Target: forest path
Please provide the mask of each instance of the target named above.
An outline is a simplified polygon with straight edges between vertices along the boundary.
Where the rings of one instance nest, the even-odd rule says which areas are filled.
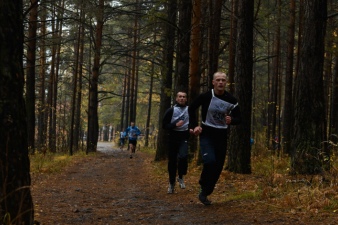
[[[158,182],[151,171],[153,156],[137,151],[134,158],[130,159],[126,150],[114,149],[110,143],[99,143],[98,150],[104,153],[94,157],[83,158],[73,164],[62,173],[48,176],[39,176],[32,179],[32,192],[35,209],[35,219],[42,224],[168,224],[309,224],[303,223],[295,217],[290,217],[290,214],[264,212],[256,210],[249,201],[243,204],[237,201],[221,202],[214,201],[212,205],[206,207],[200,203],[197,198],[198,191],[196,190],[197,184],[192,184],[187,176],[187,189],[179,189],[177,184],[176,194],[167,194],[167,180]]]

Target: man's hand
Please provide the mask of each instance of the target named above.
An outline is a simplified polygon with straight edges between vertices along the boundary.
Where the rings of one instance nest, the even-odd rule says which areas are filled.
[[[202,128],[198,126],[197,127],[196,126],[194,130],[191,129],[189,130],[190,134],[195,134],[193,135],[197,136],[202,132]]]
[[[226,124],[229,125],[231,124],[231,117],[226,115]]]
[[[182,121],[181,119],[177,124],[176,122],[176,127],[179,127],[183,125],[184,123],[183,119]]]
[[[136,135],[134,132],[133,136],[135,137]]]

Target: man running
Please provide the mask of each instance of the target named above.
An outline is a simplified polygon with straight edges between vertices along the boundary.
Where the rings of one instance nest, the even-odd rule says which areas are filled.
[[[203,167],[199,182],[201,186],[199,195],[198,196],[199,200],[205,205],[210,205],[211,203],[206,197],[212,193],[221,173],[225,159],[227,147],[227,131],[228,125],[235,125],[241,123],[241,113],[236,99],[232,95],[225,91],[226,81],[226,74],[222,72],[216,72],[213,76],[212,84],[215,87],[210,91],[200,94],[194,102],[189,106],[190,128],[190,133],[198,136],[200,133],[200,147],[203,160]],[[202,125],[198,126],[195,112],[202,104]]]
[[[123,150],[125,138],[124,130],[123,129],[120,133],[120,141],[121,147],[119,148]]]
[[[137,142],[137,136],[141,134],[141,131],[136,127],[134,122],[131,122],[131,126],[127,128],[125,132],[125,134],[126,138],[129,132],[129,145],[130,155],[130,159],[132,159],[132,154],[135,153],[135,150]]]
[[[169,183],[168,193],[174,193],[174,188],[176,181],[176,173],[178,169],[178,175],[177,180],[181,189],[185,189],[185,184],[182,176],[187,174],[187,170],[188,142],[189,134],[188,129],[189,119],[188,110],[188,106],[186,106],[187,98],[187,94],[184,92],[178,92],[176,98],[177,103],[174,107],[170,108],[165,112],[162,123],[162,128],[166,130],[170,130],[169,136],[168,153],[168,161]],[[178,158],[178,165],[177,162],[177,156]]]

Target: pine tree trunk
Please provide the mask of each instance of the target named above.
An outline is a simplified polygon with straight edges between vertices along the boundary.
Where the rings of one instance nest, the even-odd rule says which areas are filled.
[[[299,70],[299,63],[300,59],[301,49],[302,36],[303,28],[302,23],[303,25],[304,9],[304,0],[300,0],[299,7],[299,19],[298,23],[299,23],[298,31],[297,50],[297,54],[295,66],[295,73],[293,90],[293,106],[295,105],[295,101],[296,87]],[[293,122],[294,124],[294,119]]]
[[[76,108],[74,134],[74,151],[76,152],[78,151],[79,143],[79,138],[81,135],[81,125],[80,127],[81,115],[82,95],[82,76],[83,70],[84,44],[85,32],[83,24],[81,24],[81,35],[80,40],[79,65],[78,73],[79,75],[79,82],[77,90],[77,100],[76,104],[77,104]],[[82,17],[81,19],[82,23],[86,22],[85,21],[85,13],[82,13]],[[85,3],[82,2],[83,5],[82,8],[85,8]],[[83,142],[83,137],[82,139],[82,144]]]
[[[182,91],[188,94],[189,92],[189,74],[190,52],[191,25],[192,9],[192,0],[179,0],[179,22],[178,43],[179,51],[177,56],[178,58],[178,74],[177,89],[175,95],[178,91]]]
[[[213,88],[212,82],[213,78],[213,74],[218,71],[219,48],[220,27],[221,21],[222,4],[222,0],[214,0],[214,4],[212,4],[212,0],[209,3],[209,11],[210,15],[209,20],[209,46],[208,75],[209,79],[208,83],[210,88]]]
[[[193,0],[193,14],[192,21],[191,44],[191,50],[190,73],[190,89],[188,102],[191,103],[195,99],[196,99],[200,92],[200,79],[201,75],[200,62],[201,33],[201,0]],[[191,135],[189,144],[190,146],[190,152],[196,153],[198,148],[197,141],[197,137]],[[196,118],[199,118],[197,111],[197,116]]]
[[[46,138],[44,127],[46,122],[44,114],[45,108],[45,85],[46,65],[45,67],[46,62],[46,58],[45,39],[41,38],[40,43],[40,62],[39,81],[39,85],[40,89],[39,90],[38,111],[38,135],[37,148],[40,153],[42,147],[45,146]],[[40,32],[40,36],[44,37],[46,33],[46,10],[42,7],[40,13],[41,14],[40,19],[41,17]]]
[[[324,127],[327,128],[329,123],[329,113],[330,91],[330,86],[332,75],[332,53],[334,28],[332,23],[333,23],[331,19],[328,20],[327,28],[328,32],[327,32],[329,35],[326,42],[326,48],[324,60],[324,75],[323,86],[324,92],[325,110],[325,114]],[[328,146],[328,136],[326,131],[324,134],[323,132],[323,153],[325,154],[324,159],[325,157],[325,169],[328,169],[330,166],[330,160],[327,160],[330,158],[331,152],[330,154],[330,149]]]
[[[89,35],[89,46],[88,63],[89,67],[88,74],[88,109],[87,113],[88,119],[88,124],[91,119],[89,118],[91,117],[89,111],[90,113],[90,103],[91,95],[90,97],[91,83],[91,77],[92,69],[91,71],[92,66],[91,61],[91,52],[92,46],[91,37],[93,36],[92,31],[92,29],[89,29],[90,34]],[[88,143],[88,137],[89,133],[88,126],[87,127],[87,138],[86,143],[87,147],[86,150],[86,154],[88,155],[90,147]],[[90,20],[90,25],[91,23],[91,18]]]
[[[126,92],[127,76],[127,71],[125,71],[124,78],[123,87],[122,102],[122,106],[121,113],[120,122],[121,130],[125,129],[124,128],[124,122],[125,106],[125,102]],[[128,57],[126,57],[126,65],[128,62]]]
[[[295,123],[293,147],[293,152],[291,164],[294,172],[302,174],[313,174],[321,171],[321,162],[319,156],[319,152],[322,147],[321,144],[323,140],[323,132],[327,132],[324,126],[324,113],[323,78],[324,48],[324,42],[326,29],[327,7],[327,1],[323,0],[309,0],[304,2],[304,18],[299,72],[296,86],[295,105]]]
[[[74,136],[78,137],[78,131],[74,135],[74,121],[76,104],[77,86],[77,80],[79,63],[79,59],[80,51],[79,51],[81,43],[81,25],[79,25],[78,32],[77,42],[75,54],[76,54],[75,68],[74,77],[73,81],[74,80],[73,88],[72,99],[71,109],[72,109],[71,119],[70,136],[69,134],[70,139],[70,143],[69,147],[70,155],[74,155],[73,154]],[[83,11],[82,7],[84,6],[81,6],[80,14],[80,18],[82,18]],[[78,145],[77,141],[76,143],[75,141],[75,145]],[[78,141],[78,138],[75,139]]]
[[[167,158],[166,150],[167,148],[167,133],[162,127],[162,121],[165,111],[171,106],[172,84],[173,60],[174,49],[175,41],[175,28],[171,24],[176,24],[176,13],[177,5],[176,0],[168,0],[168,21],[171,23],[166,26],[165,34],[165,38],[166,44],[164,50],[164,61],[165,65],[162,69],[161,74],[161,83],[162,81],[161,88],[160,102],[159,123],[159,130],[157,140],[157,145],[156,152],[155,161],[163,160]]]
[[[147,116],[146,127],[145,142],[145,146],[148,147],[149,145],[149,141],[150,123],[151,114],[152,96],[153,88],[154,70],[154,63],[152,62],[151,68],[150,81],[149,92],[148,105]],[[153,41],[154,45],[156,42],[156,34],[154,31]]]
[[[108,137],[109,127],[108,125],[104,125],[103,128],[103,141],[108,141]]]
[[[274,68],[273,75],[273,79],[274,83],[272,85],[274,86],[272,94],[273,98],[273,100],[271,103],[272,111],[272,123],[271,132],[272,136],[271,141],[272,141],[271,145],[272,145],[273,152],[275,152],[275,143],[274,139],[277,135],[276,134],[277,112],[277,108],[278,90],[279,76],[280,54],[280,34],[281,14],[281,0],[278,0],[278,12],[277,25],[276,36],[275,53],[274,51],[275,56],[273,59],[273,70]],[[280,137],[277,138],[280,140]]]
[[[271,121],[270,104],[272,100],[271,97],[271,81],[272,83],[270,72],[270,30],[270,18],[268,18],[267,25],[268,23],[267,34],[267,55],[268,59],[267,66],[267,80],[268,94],[267,111],[267,120],[266,139],[266,146],[268,150],[270,149],[271,151],[271,143],[270,139],[271,133],[270,135],[270,130],[271,124],[270,126]],[[268,1],[268,8],[270,8],[270,1]]]
[[[137,15],[135,15],[134,18],[133,37],[133,52],[131,77],[131,81],[130,98],[130,122],[135,122],[134,120],[135,116],[134,107],[134,100],[135,86],[135,82],[136,64],[136,55],[137,49],[136,51],[137,33]],[[139,0],[136,0],[136,9],[135,9],[137,12],[138,5],[137,7],[138,1]]]
[[[251,157],[250,135],[251,127],[252,98],[253,54],[253,22],[254,2],[250,0],[238,0],[238,30],[236,50],[236,66],[235,89],[235,95],[238,101],[241,111],[242,121],[241,125],[231,126],[230,141],[229,151],[232,151],[228,158],[228,169],[233,172],[245,174],[251,173],[250,157]]]
[[[53,131],[53,120],[52,122],[53,115],[53,111],[52,107],[53,103],[53,94],[55,78],[55,61],[56,49],[55,36],[56,38],[55,29],[56,31],[55,24],[55,3],[53,0],[51,3],[51,7],[53,8],[52,17],[52,34],[53,38],[52,45],[52,56],[50,74],[50,78],[49,83],[47,101],[48,109],[47,111],[49,120],[48,121],[48,126],[49,124],[48,131],[48,146],[51,152],[53,152],[53,146],[52,148],[53,140],[53,135],[52,137]]]
[[[38,4],[38,0],[32,0],[30,6],[33,6],[30,11],[29,21],[28,28],[28,34],[27,53],[26,76],[26,99],[27,121],[28,146],[30,151],[34,152],[35,130],[35,76],[36,44],[36,40],[37,20]]]
[[[132,62],[129,56],[128,58],[127,69],[128,73],[127,71],[126,89],[126,94],[125,111],[125,118],[124,122],[125,130],[129,125],[130,120],[129,122],[130,105],[130,85],[131,79],[130,81],[131,75],[131,65],[130,65]]]
[[[139,50],[137,50],[136,58],[137,56],[136,64],[135,85],[134,102],[133,106],[134,110],[134,116],[133,120],[136,124],[137,107],[137,103],[138,89],[139,73]],[[138,29],[138,42],[140,42],[140,29]]]
[[[335,57],[335,65],[333,77],[332,95],[331,112],[331,125],[330,123],[331,130],[331,134],[330,139],[334,144],[338,144],[338,54],[336,54]]]
[[[234,81],[235,65],[236,47],[237,27],[238,7],[238,0],[232,0],[231,3],[231,24],[230,35],[229,54],[229,64],[228,77],[229,93],[233,94],[234,92]]]
[[[52,119],[53,123],[52,135],[51,136],[53,137],[52,142],[53,140],[51,147],[52,147],[51,151],[56,153],[56,113],[57,101],[58,79],[60,62],[61,42],[62,36],[62,32],[63,20],[59,20],[61,21],[58,21],[57,30],[57,40],[58,38],[57,48],[55,70],[55,74],[53,94],[54,95],[53,100],[53,115]],[[64,8],[64,0],[59,2],[59,8],[61,8],[61,12],[59,14],[58,19],[59,17],[63,18]]]
[[[284,99],[285,99],[283,112],[283,138],[282,143],[284,155],[285,154],[291,155],[291,141],[293,125],[293,106],[292,97],[293,75],[293,70],[294,46],[295,24],[295,0],[291,0],[290,5],[290,15],[288,35],[288,43],[287,52],[286,67],[285,88]]]
[[[24,92],[23,48],[24,38],[24,23],[22,14],[23,10],[23,0],[13,0],[11,1],[2,1],[0,5],[0,48],[1,50],[0,59],[0,135],[0,212],[1,224],[33,224],[34,220],[34,210],[30,187],[31,186],[30,167],[26,112],[25,101],[23,96]]]
[[[96,31],[95,48],[95,52],[93,70],[93,74],[90,89],[90,106],[88,120],[88,128],[87,149],[88,152],[96,152],[97,147],[98,133],[98,92],[97,94],[98,86],[98,80],[100,64],[100,52],[102,40],[103,19],[104,7],[104,0],[99,0],[99,11],[97,17],[98,18],[97,22]]]

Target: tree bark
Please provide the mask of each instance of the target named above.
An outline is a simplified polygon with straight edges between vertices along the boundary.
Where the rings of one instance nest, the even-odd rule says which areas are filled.
[[[11,1],[2,1],[0,5],[0,50],[1,48],[0,60],[0,150],[0,216],[2,224],[33,224],[34,220],[34,210],[30,187],[31,183],[30,172],[30,165],[28,143],[26,108],[23,94],[24,90],[23,48],[24,38],[24,23],[22,14],[23,10],[23,0],[13,0]]]
[[[37,148],[40,153],[42,147],[46,145],[46,136],[44,128],[46,123],[45,115],[44,111],[46,110],[45,103],[45,88],[46,62],[46,58],[45,39],[41,38],[40,43],[40,64],[39,81],[39,85],[40,89],[39,90],[38,111],[38,135]],[[41,20],[40,29],[40,36],[44,37],[46,33],[46,11],[44,7],[42,7],[40,12],[41,16],[40,15]]]
[[[81,125],[80,127],[81,115],[82,95],[82,83],[83,69],[84,45],[85,31],[84,26],[85,25],[81,24],[81,35],[80,40],[79,65],[78,73],[79,75],[79,82],[77,92],[77,101],[75,121],[74,136],[74,151],[76,152],[78,151],[79,143],[79,139],[81,132]],[[85,13],[82,13],[81,23],[85,23]],[[84,9],[86,5],[82,1],[83,6],[81,7]]]
[[[79,25],[78,32],[77,42],[75,54],[76,54],[75,68],[74,75],[74,80],[72,98],[72,102],[71,106],[72,112],[71,117],[70,136],[70,142],[69,149],[70,155],[73,155],[74,131],[74,121],[76,104],[77,86],[77,80],[79,63],[79,59],[80,51],[79,51],[81,43],[81,25]],[[81,4],[80,17],[82,19],[83,9]],[[75,133],[75,136],[78,136],[78,133]],[[74,143],[77,145],[78,145],[78,143]]]
[[[160,101],[159,124],[159,130],[157,140],[157,145],[156,152],[155,161],[163,160],[167,158],[166,149],[167,133],[162,127],[162,121],[165,111],[171,106],[172,84],[173,62],[174,49],[175,41],[175,29],[174,25],[176,24],[176,13],[177,5],[176,0],[168,0],[167,5],[168,3],[168,22],[170,22],[166,25],[165,36],[164,61],[165,64],[161,72],[161,90]]]
[[[232,94],[234,93],[234,80],[235,66],[236,46],[237,27],[238,7],[238,0],[232,0],[231,3],[231,24],[230,35],[229,54],[229,64],[228,77],[229,93]]]
[[[178,71],[177,92],[182,91],[188,94],[189,92],[189,74],[190,52],[191,25],[192,9],[192,0],[179,0],[179,21],[178,44],[179,49],[178,54]]]
[[[196,99],[200,92],[200,79],[201,75],[200,60],[201,56],[200,52],[201,42],[201,0],[194,0],[193,3],[192,27],[191,38],[191,50],[190,73],[190,89],[188,97],[188,102],[191,103],[195,99]],[[190,139],[190,144],[189,142],[191,152],[196,153],[198,148],[197,143],[197,139],[195,136],[191,136]],[[197,111],[197,116],[196,118],[199,118]]]
[[[91,108],[90,104],[91,95],[90,97],[91,83],[91,77],[92,69],[91,71],[92,66],[91,61],[91,54],[92,46],[91,37],[93,36],[92,32],[93,32],[91,28],[89,31],[90,32],[89,37],[89,46],[88,63],[89,67],[88,74],[88,108],[87,114],[88,118],[88,124],[89,122],[91,117],[89,111],[90,113],[90,108]],[[87,143],[86,154],[88,155],[90,148],[88,140],[89,131],[87,125],[87,136],[86,145]],[[92,24],[91,19],[90,20],[90,24]]]
[[[35,77],[36,43],[37,20],[38,8],[38,0],[32,0],[30,6],[31,7],[29,19],[28,30],[27,56],[26,73],[26,99],[27,121],[28,147],[30,151],[34,152],[35,148],[34,144],[35,138]]]
[[[242,123],[239,125],[231,126],[230,141],[230,146],[229,151],[232,151],[228,158],[228,169],[233,172],[245,174],[251,173],[251,163],[250,159],[251,155],[250,136],[251,129],[252,95],[253,62],[253,25],[254,1],[248,0],[238,0],[238,29],[236,51],[236,66],[235,89],[235,95],[241,108]]]
[[[324,127],[327,128],[329,123],[329,117],[330,90],[330,86],[332,75],[332,52],[334,32],[333,22],[330,18],[327,22],[327,30],[329,35],[326,41],[326,47],[324,59],[324,78],[323,83],[325,108],[325,114]],[[329,159],[331,154],[330,149],[328,146],[328,136],[326,131],[324,134],[323,132],[323,141],[324,139],[323,146],[323,154],[325,162],[325,169],[328,169],[330,166],[330,161]]]
[[[97,147],[98,133],[98,95],[97,91],[98,87],[98,80],[100,65],[100,52],[102,40],[102,32],[104,21],[103,23],[104,4],[104,0],[99,0],[99,8],[97,18],[96,36],[95,43],[95,50],[93,70],[93,74],[90,89],[90,106],[88,120],[88,126],[87,149],[88,152],[96,152]]]
[[[338,55],[336,52],[335,59],[335,67],[333,77],[332,97],[331,110],[331,125],[330,123],[331,129],[331,135],[330,139],[333,143],[338,144]]]
[[[129,119],[130,107],[130,85],[131,79],[130,81],[131,75],[131,65],[130,65],[132,62],[131,58],[129,56],[129,51],[128,53],[127,71],[126,90],[126,94],[125,111],[125,118],[124,125],[126,130],[130,123]],[[128,45],[128,49],[129,49],[130,45]]]
[[[304,9],[304,0],[300,0],[299,7],[299,19],[298,23],[299,23],[298,31],[297,50],[297,54],[295,66],[295,73],[293,90],[293,103],[295,103],[296,86],[298,77],[299,69],[299,63],[301,52],[301,48],[302,36],[303,28],[302,23],[303,25]],[[293,122],[294,124],[294,119]],[[293,105],[294,107],[294,104]]]
[[[125,129],[124,128],[124,122],[125,106],[125,102],[126,92],[127,76],[127,71],[125,71],[123,85],[122,103],[121,114],[120,122],[121,130]],[[126,64],[128,64],[128,57],[126,57]]]
[[[52,120],[53,116],[53,108],[52,110],[54,84],[55,76],[55,59],[56,51],[55,36],[56,38],[55,29],[55,3],[53,0],[51,3],[51,7],[53,8],[52,17],[52,34],[53,38],[52,45],[52,56],[50,72],[49,86],[48,88],[47,103],[48,107],[47,114],[49,119],[48,124],[49,122],[48,137],[48,146],[51,152],[53,149],[52,145],[53,141],[52,133],[53,128],[53,124]]]
[[[139,56],[140,50],[137,50],[137,52],[136,57],[137,57],[136,61],[135,84],[134,102],[133,106],[134,108],[134,116],[133,120],[136,124],[137,108],[137,103],[138,91],[139,75]],[[138,44],[140,41],[140,27],[138,30]]]
[[[299,73],[296,86],[295,107],[295,123],[293,147],[293,152],[291,164],[294,172],[302,174],[313,174],[321,171],[321,164],[319,151],[323,140],[322,132],[326,132],[324,125],[324,110],[323,81],[324,43],[326,29],[327,7],[327,0],[309,0],[304,2],[304,19]]]
[[[55,69],[55,75],[53,91],[53,96],[54,94],[53,101],[53,109],[52,107],[53,113],[52,121],[53,127],[51,136],[52,138],[51,151],[56,153],[56,113],[57,101],[58,79],[60,63],[61,46],[62,32],[63,21],[62,19],[58,21],[57,29],[57,41],[58,39],[57,46],[56,60]],[[61,8],[61,12],[58,14],[58,18],[63,18],[64,8],[64,0],[59,2],[59,7]]]
[[[134,121],[135,119],[134,102],[135,84],[136,63],[136,55],[137,49],[136,51],[137,33],[137,15],[135,15],[134,18],[133,37],[133,51],[132,66],[131,77],[130,102],[130,122],[136,122]],[[136,0],[136,4],[135,8],[136,12],[138,8],[137,3],[138,5],[138,0]]]
[[[291,137],[293,126],[293,106],[292,97],[293,75],[293,70],[294,46],[295,24],[295,0],[291,0],[290,5],[290,15],[288,35],[288,43],[286,63],[285,91],[284,97],[283,122],[283,136],[282,143],[284,155],[285,154],[291,155]]]
[[[213,88],[212,82],[213,78],[213,74],[218,71],[219,48],[220,32],[221,17],[222,7],[222,0],[211,0],[209,3],[209,10],[210,14],[209,23],[209,53],[208,66],[209,88]]]
[[[146,127],[145,142],[145,146],[148,147],[149,145],[149,141],[150,123],[151,114],[152,98],[153,86],[154,72],[155,66],[154,68],[154,64],[152,61],[151,68],[150,80],[149,93],[148,103],[147,116]],[[154,31],[153,40],[154,45],[156,42],[156,34]]]
[[[270,102],[272,116],[271,131],[272,136],[271,141],[273,152],[275,151],[275,139],[276,135],[277,111],[278,90],[279,76],[280,55],[280,37],[281,17],[281,0],[278,0],[278,15],[277,22],[276,39],[275,50],[274,54],[275,56],[273,59],[273,70],[274,68],[273,75],[273,79],[274,83],[272,83],[273,86],[271,94],[273,100],[274,101]],[[281,136],[277,138],[280,140]]]
[[[103,141],[108,141],[108,139],[109,133],[108,135],[109,130],[109,126],[108,125],[104,125],[103,128]]]

